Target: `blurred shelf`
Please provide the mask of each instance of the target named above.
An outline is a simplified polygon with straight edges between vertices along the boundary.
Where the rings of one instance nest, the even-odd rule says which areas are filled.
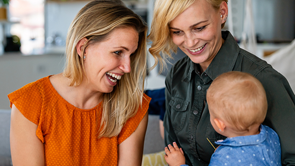
[[[46,3],[68,3],[83,2],[89,2],[92,0],[46,0]]]
[[[3,24],[12,24],[21,23],[18,21],[12,21],[4,20],[0,20],[0,23]]]

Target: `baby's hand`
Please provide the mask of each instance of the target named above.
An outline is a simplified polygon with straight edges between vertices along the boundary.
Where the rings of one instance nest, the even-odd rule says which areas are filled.
[[[185,159],[182,149],[178,147],[176,143],[174,142],[173,141],[173,146],[169,144],[167,149],[167,147],[165,147],[165,151],[166,155],[165,154],[165,159],[169,166],[179,166],[185,164]]]

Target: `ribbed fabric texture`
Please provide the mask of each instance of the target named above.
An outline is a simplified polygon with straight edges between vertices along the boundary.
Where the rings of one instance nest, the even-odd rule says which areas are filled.
[[[114,137],[97,139],[96,117],[100,123],[101,118],[101,112],[99,111],[102,106],[102,102],[92,109],[79,109],[69,103],[59,95],[52,85],[49,79],[50,75],[29,84],[16,91],[9,94],[10,106],[15,105],[26,118],[37,125],[36,136],[44,143],[45,151],[45,160],[47,166],[66,165],[117,165],[118,159],[118,145],[131,135],[136,129],[146,113],[148,109],[150,100],[148,96],[144,95],[142,107],[140,108],[135,116],[129,119],[118,136]]]

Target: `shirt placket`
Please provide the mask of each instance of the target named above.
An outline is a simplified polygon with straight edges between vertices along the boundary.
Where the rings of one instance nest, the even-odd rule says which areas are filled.
[[[192,115],[190,119],[191,120],[190,123],[191,124],[190,129],[190,138],[189,138],[191,143],[189,144],[191,145],[190,147],[194,155],[199,161],[201,160],[198,154],[198,152],[196,144],[196,140],[197,134],[196,136],[197,127],[201,118],[204,108],[205,110],[206,98],[206,92],[209,86],[210,86],[210,82],[211,80],[206,73],[201,74],[203,75],[196,74],[196,75],[193,82],[194,86],[193,87],[193,91],[195,92],[192,100],[193,104],[192,106],[192,110],[190,111]]]

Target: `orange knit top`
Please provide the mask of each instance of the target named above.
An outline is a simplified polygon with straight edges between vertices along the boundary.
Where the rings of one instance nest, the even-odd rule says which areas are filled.
[[[69,165],[117,165],[118,159],[118,145],[131,135],[134,132],[148,110],[150,99],[148,96],[144,95],[142,104],[135,116],[128,120],[122,129],[121,133],[117,136],[109,138],[104,137],[97,140],[96,116],[100,123],[101,116],[101,112],[97,111],[101,108],[102,102],[92,109],[79,109],[69,103],[59,95],[52,85],[48,76],[31,83],[14,92],[10,93],[8,96],[10,100],[10,106],[15,105],[26,118],[37,125],[36,135],[44,145],[46,166]]]

